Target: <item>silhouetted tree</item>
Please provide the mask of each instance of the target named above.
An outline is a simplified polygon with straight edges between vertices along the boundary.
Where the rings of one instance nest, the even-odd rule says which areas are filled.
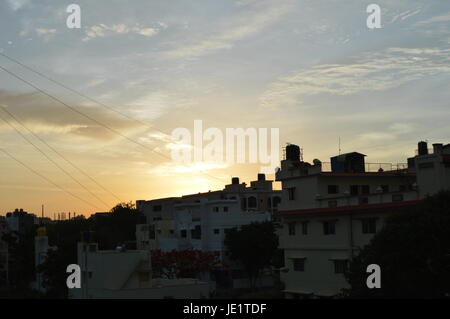
[[[387,219],[383,228],[375,235],[371,241],[350,264],[350,269],[346,276],[351,288],[343,293],[348,297],[361,298],[441,298],[450,296],[450,192],[442,192],[434,196],[426,198],[422,204],[396,212],[392,212],[391,216]],[[378,264],[381,268],[381,289],[368,289],[366,283],[367,276],[366,269],[369,264]]]
[[[254,289],[257,281],[263,269],[272,265],[274,260],[274,256],[277,256],[278,241],[278,237],[276,234],[276,228],[274,222],[264,222],[260,223],[253,223],[248,225],[244,225],[239,229],[231,229],[226,233],[225,244],[230,253],[230,259],[241,263],[245,270],[249,278],[251,288]]]
[[[3,236],[3,240],[7,242],[9,251],[9,284],[13,290],[30,290],[30,284],[35,279],[34,238],[35,233],[34,228],[26,232],[20,234],[16,232],[8,233]]]

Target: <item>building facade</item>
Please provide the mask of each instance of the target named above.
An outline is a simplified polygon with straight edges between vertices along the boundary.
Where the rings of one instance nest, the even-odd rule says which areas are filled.
[[[282,182],[283,193],[278,215],[281,219],[282,227],[280,231],[280,246],[284,251],[286,269],[281,273],[285,286],[285,294],[286,298],[307,297],[330,297],[337,296],[343,288],[349,288],[344,276],[351,259],[368,243],[375,233],[381,229],[386,217],[398,208],[417,204],[426,194],[433,194],[442,189],[449,189],[449,176],[450,168],[447,154],[450,150],[450,145],[444,146],[439,143],[432,155],[424,152],[420,142],[418,155],[409,159],[407,164],[386,165],[366,164],[364,159],[365,155],[356,152],[342,155],[331,158],[331,169],[327,170],[321,161],[315,159],[312,165],[302,161],[299,146],[289,145],[286,150],[286,157],[281,163],[281,167],[275,178]],[[366,169],[371,165],[372,171]]]

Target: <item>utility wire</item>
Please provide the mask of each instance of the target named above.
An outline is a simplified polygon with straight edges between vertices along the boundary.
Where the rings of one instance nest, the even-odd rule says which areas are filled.
[[[53,147],[49,144],[42,138],[27,127],[24,123],[5,108],[0,108],[6,113],[24,128],[31,134],[54,152],[70,165],[94,183],[100,188],[109,194],[120,202],[121,202],[121,199],[116,195],[112,192],[103,186],[92,177],[79,167],[67,158]]]
[[[7,59],[38,75],[59,86],[90,101],[103,107],[130,120],[157,131],[167,136],[171,136],[166,133],[152,126],[121,111],[114,107],[112,107],[86,95],[81,92],[74,89],[58,81],[27,65],[5,54],[0,52],[0,56],[2,56]]]
[[[35,144],[29,139],[13,125],[2,116],[0,114],[0,119],[2,120],[8,125],[12,128],[24,139],[46,158],[54,165],[64,173],[76,183],[101,202],[107,207],[109,207],[110,206],[99,197],[91,191],[79,181],[70,173],[61,166],[43,151]]]
[[[41,174],[18,159],[5,150],[0,148],[0,152],[1,151],[9,157],[23,166],[29,170],[36,175],[47,181],[49,183],[66,193],[75,198],[97,209],[99,209],[97,206],[89,202],[67,190],[55,183],[51,180],[45,176]]]
[[[165,159],[172,160],[171,158],[163,154],[152,149],[147,147],[147,145],[138,142],[107,125],[84,113],[78,110],[74,107],[68,104],[56,97],[26,80],[22,77],[7,69],[1,66],[0,65],[0,69],[21,81],[32,87],[38,91],[68,108],[74,112],[88,119],[105,128],[113,133],[122,137],[135,144],[140,146],[165,158]],[[206,173],[202,172],[205,175],[220,181],[223,182],[222,179]]]

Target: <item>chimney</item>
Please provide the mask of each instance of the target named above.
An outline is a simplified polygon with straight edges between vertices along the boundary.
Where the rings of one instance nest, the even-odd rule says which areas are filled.
[[[258,174],[258,181],[265,181],[265,174]]]
[[[422,141],[418,143],[418,153],[419,157],[421,155],[427,155],[428,153],[428,147],[427,142],[423,141]]]
[[[443,144],[441,143],[437,143],[433,144],[433,153],[436,154],[442,154],[443,146]]]
[[[239,185],[239,178],[237,177],[233,177],[232,180],[232,184],[235,185]]]

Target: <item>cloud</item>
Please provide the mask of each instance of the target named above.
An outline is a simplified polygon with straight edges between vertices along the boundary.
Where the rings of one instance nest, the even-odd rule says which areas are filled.
[[[224,169],[230,166],[226,163],[208,162],[204,162],[188,163],[184,164],[173,162],[166,162],[152,168],[147,171],[148,174],[162,176],[179,176],[180,173],[202,173],[213,170],[220,169]]]
[[[280,19],[281,17],[289,12],[291,8],[291,1],[272,3],[274,2],[260,1],[257,2],[253,1],[237,2],[237,6],[251,7],[244,13],[223,21],[218,30],[212,32],[208,30],[213,35],[208,35],[202,34],[192,40],[184,41],[174,49],[167,51],[166,55],[173,58],[186,57],[197,57],[212,53],[220,50],[233,48],[236,42],[254,35],[262,31]]]
[[[29,0],[7,0],[7,1],[10,6],[12,10],[16,11],[20,9],[29,3]]]
[[[53,102],[47,98],[34,93],[25,93],[15,94],[4,90],[0,90],[0,97],[3,107],[7,107],[8,111],[18,118],[34,131],[46,134],[63,134],[87,138],[99,141],[110,141],[118,138],[118,136],[96,123],[60,105]],[[91,106],[69,103],[82,112],[118,131],[131,134],[143,129],[142,126],[134,122],[120,118],[113,113],[100,108],[95,108]],[[0,115],[14,123],[5,112],[0,109]],[[9,129],[9,127],[2,121],[0,121],[0,128]]]
[[[450,73],[450,49],[434,48],[391,48],[381,52],[373,53],[369,52],[355,59],[354,63],[324,64],[283,77],[271,84],[260,99],[261,105],[267,107],[278,107],[301,104],[301,97],[319,94],[350,95],[367,91],[382,91],[397,87],[405,83],[441,73]]]
[[[450,12],[447,12],[447,13],[440,15],[432,17],[428,19],[417,22],[416,25],[424,25],[438,23],[445,23],[450,22]]]
[[[116,24],[108,26],[109,25],[101,24],[95,25],[89,28],[85,32],[86,36],[82,41],[88,41],[97,38],[101,37],[105,37],[120,34],[127,34],[132,33],[148,37],[158,34],[161,28],[166,28],[167,25],[159,23],[159,27],[143,27],[138,24],[132,27],[125,24]]]

